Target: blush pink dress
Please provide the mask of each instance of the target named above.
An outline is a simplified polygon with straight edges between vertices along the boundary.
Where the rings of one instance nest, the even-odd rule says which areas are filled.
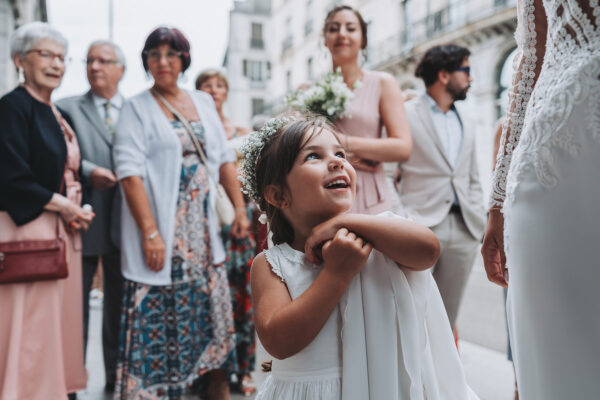
[[[2,319],[0,326],[0,400],[36,399],[63,400],[70,393],[85,389],[87,380],[83,354],[81,243],[80,234],[67,234],[60,219],[59,232],[67,238],[67,262],[70,274],[64,279],[2,285],[0,292],[0,315]],[[41,217],[17,229],[7,213],[1,213],[1,225],[10,229],[0,229],[0,241],[31,239],[45,239],[55,234],[56,213],[44,212]],[[64,119],[56,114],[65,135],[68,155],[64,177],[67,198],[77,203],[81,203],[81,184],[76,180],[80,162],[80,153],[75,135]]]
[[[383,124],[379,109],[379,105],[381,97],[381,83],[380,72],[363,70],[362,86],[354,90],[355,96],[352,102],[350,118],[343,118],[337,121],[336,125],[341,132],[352,136],[374,138],[381,138]],[[375,215],[392,209],[392,201],[387,187],[383,167],[375,173],[357,169],[357,182],[356,199],[352,211],[353,212]]]

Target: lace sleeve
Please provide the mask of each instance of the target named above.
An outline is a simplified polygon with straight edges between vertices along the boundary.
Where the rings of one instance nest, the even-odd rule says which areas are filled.
[[[491,196],[489,203],[490,208],[502,208],[505,197],[506,180],[513,152],[519,141],[527,106],[540,71],[545,50],[547,21],[542,0],[523,0],[518,2],[518,9],[517,13],[518,23],[515,36],[518,47],[513,66],[513,74],[512,85],[508,92],[509,98],[509,104],[507,114],[502,127],[502,134],[493,178]]]

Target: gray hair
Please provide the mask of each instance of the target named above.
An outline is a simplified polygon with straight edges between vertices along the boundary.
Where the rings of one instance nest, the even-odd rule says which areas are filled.
[[[10,40],[10,54],[12,59],[16,55],[24,56],[26,52],[30,50],[40,41],[46,39],[51,39],[60,45],[66,53],[68,49],[68,41],[60,32],[47,23],[41,22],[31,22],[20,27],[16,30],[13,33]]]
[[[115,43],[111,41],[102,39],[100,40],[96,40],[91,43],[88,48],[88,53],[93,47],[102,46],[107,46],[111,48],[114,52],[120,64],[126,67],[126,60],[123,52],[121,48]]]

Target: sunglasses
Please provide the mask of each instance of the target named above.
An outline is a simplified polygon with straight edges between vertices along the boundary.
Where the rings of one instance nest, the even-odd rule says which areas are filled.
[[[464,72],[467,76],[470,76],[470,72],[471,70],[470,66],[466,66],[468,67],[460,67],[455,69],[455,71],[460,71]]]

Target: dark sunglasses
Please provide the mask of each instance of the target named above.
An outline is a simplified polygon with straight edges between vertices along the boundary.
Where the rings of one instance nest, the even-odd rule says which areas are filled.
[[[470,76],[470,70],[471,70],[470,66],[466,66],[468,67],[460,67],[455,69],[455,71],[461,71],[465,73],[466,73],[467,76]]]

